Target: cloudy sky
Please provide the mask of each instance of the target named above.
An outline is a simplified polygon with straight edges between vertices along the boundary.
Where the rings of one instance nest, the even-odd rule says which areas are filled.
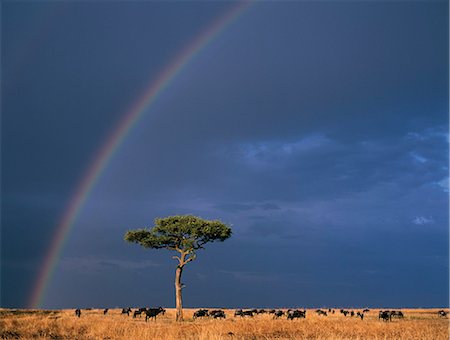
[[[184,271],[184,303],[190,307],[323,307],[416,307],[447,306],[449,281],[448,178],[448,1],[402,1],[377,3],[370,1],[295,1],[252,3],[183,68],[120,145],[83,206],[64,247],[41,307],[50,308],[137,306],[174,306],[173,286],[175,263],[168,251],[146,250],[122,240],[128,229],[153,225],[153,218],[185,213],[222,220],[233,227],[233,237],[224,243],[210,244]],[[61,217],[104,141],[159,74],[186,47],[237,3],[188,1],[102,2],[5,1],[1,5],[1,180],[1,307],[27,307]]]

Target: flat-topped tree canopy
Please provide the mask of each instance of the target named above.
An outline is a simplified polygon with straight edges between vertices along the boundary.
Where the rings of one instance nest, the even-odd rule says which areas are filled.
[[[206,243],[225,240],[231,236],[231,228],[217,220],[207,220],[191,215],[178,215],[162,218],[155,218],[155,226],[149,229],[140,229],[128,231],[125,236],[126,241],[139,244],[146,248],[160,249],[165,248],[170,250],[192,252],[202,248]]]
[[[128,231],[125,235],[125,240],[129,242],[136,243],[146,248],[157,249],[167,249],[179,252],[179,256],[173,256],[178,262],[176,269],[175,281],[176,303],[177,310],[176,315],[177,322],[183,320],[182,303],[182,290],[181,277],[184,266],[188,263],[196,259],[196,251],[203,248],[206,243],[218,241],[223,241],[230,237],[232,233],[231,228],[218,220],[207,220],[191,215],[177,215],[163,218],[155,218],[155,225],[149,229],[140,229]]]

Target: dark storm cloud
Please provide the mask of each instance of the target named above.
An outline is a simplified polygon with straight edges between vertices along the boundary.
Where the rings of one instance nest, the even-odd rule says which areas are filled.
[[[363,306],[443,306],[448,300],[448,3],[403,2],[387,3],[358,2],[288,2],[255,4],[185,67],[125,140],[102,175],[76,221],[51,284],[45,307],[172,305],[174,263],[169,252],[149,251],[123,241],[125,230],[152,225],[154,217],[190,213],[207,218],[218,218],[233,226],[233,239],[210,245],[186,271],[186,303],[190,306],[316,306],[320,305]],[[148,83],[186,43],[227,7],[227,3],[155,3],[12,4],[2,7],[2,246],[2,306],[23,307],[47,245],[76,185],[99,146]],[[27,44],[45,17],[51,29],[39,38],[41,48],[30,50]],[[136,291],[136,281],[146,288]]]
[[[228,212],[236,212],[252,210],[261,209],[265,211],[270,210],[277,210],[281,208],[277,205],[273,203],[267,203],[254,205],[250,204],[229,203],[227,204],[223,204],[214,206],[214,208]]]
[[[341,139],[373,138],[382,129],[385,137],[423,126],[431,126],[445,114],[447,85],[446,36],[440,33],[445,29],[445,13],[440,21],[428,24],[428,18],[438,15],[438,7],[409,3],[405,6],[392,4],[377,8],[374,4],[293,4],[277,7],[263,4],[258,12],[249,13],[248,18],[255,26],[239,32],[239,37],[228,45],[215,45],[188,70],[188,76],[196,76],[195,86],[185,86],[171,107],[180,122],[195,121],[194,131],[187,130],[183,124],[174,127],[179,134],[189,133],[194,137],[209,134],[217,138],[224,135],[240,138],[276,138],[280,135],[294,138],[300,133],[307,133],[312,129],[333,133]],[[181,107],[192,114],[184,115],[176,108]],[[189,110],[190,103],[196,103],[195,110]],[[200,72],[206,63],[208,72]],[[215,119],[209,124],[205,124],[211,116]],[[266,15],[270,20],[257,21]],[[229,50],[234,51],[230,61]],[[227,96],[226,100],[221,99],[225,92]],[[330,25],[322,25],[325,20]]]

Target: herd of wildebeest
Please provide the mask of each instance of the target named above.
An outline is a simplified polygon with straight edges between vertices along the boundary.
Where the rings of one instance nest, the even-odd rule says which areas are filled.
[[[251,318],[259,314],[266,314],[273,315],[273,319],[278,319],[285,316],[288,320],[306,318],[307,309],[289,309],[285,311],[278,309],[249,309],[245,310],[241,309],[236,309],[234,313],[234,317],[249,317]],[[146,323],[150,319],[156,320],[157,315],[164,315],[166,311],[163,307],[159,307],[157,308],[139,308],[133,311],[131,308],[123,308],[120,314],[132,315],[133,318],[140,317],[144,314]],[[213,310],[203,309],[199,309],[193,313],[193,319],[202,318],[225,319],[226,315],[225,311],[220,309]],[[382,321],[392,321],[394,318],[403,319],[404,315],[402,311],[396,310],[379,310],[378,319]],[[363,321],[365,313],[369,313],[370,309],[365,309],[361,311],[347,310],[341,309],[338,311],[346,317],[356,317],[362,319]],[[330,308],[328,309],[318,309],[314,311],[317,315],[326,317],[331,314],[335,314],[336,310]],[[447,317],[448,312],[440,309],[437,313],[439,317]],[[81,317],[81,309],[76,309],[74,314],[78,317]],[[107,316],[109,309],[104,309],[103,314]]]

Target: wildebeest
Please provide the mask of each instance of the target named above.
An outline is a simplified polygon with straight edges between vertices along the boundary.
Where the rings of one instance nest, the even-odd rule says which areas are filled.
[[[154,318],[155,322],[156,320],[156,316],[160,314],[163,314],[164,316],[165,310],[161,307],[157,307],[159,308],[149,308],[145,310],[146,317],[145,319],[146,323],[149,318]]]
[[[132,312],[130,307],[126,308],[123,308],[121,312],[121,314],[127,314],[128,317],[131,312]]]
[[[134,311],[133,315],[133,319],[134,317],[135,319],[138,314],[140,318],[143,312],[144,314],[145,312],[147,309],[148,308],[139,308],[138,310]]]
[[[274,314],[276,312],[275,309],[272,309],[267,312],[270,314]]]
[[[322,315],[327,316],[327,312],[320,309],[316,310],[316,312],[318,315]]]
[[[276,319],[274,318],[278,318],[284,315],[285,313],[281,310],[277,310],[272,314],[274,314],[273,318]]]
[[[341,309],[340,312],[341,313],[342,313],[346,318],[347,314],[351,313],[349,311]]]
[[[400,318],[404,318],[404,316],[402,312],[400,311],[391,311],[391,318],[395,318],[393,317]]]
[[[104,308],[103,314],[106,315],[107,314],[109,309],[107,307],[105,310]]]
[[[254,311],[255,310],[247,310],[243,311],[242,309],[237,309],[239,310],[236,310],[234,315],[235,317],[238,316],[245,317],[243,316],[248,316],[253,317]]]
[[[437,312],[440,317],[446,317],[448,313],[447,312],[443,310],[440,310]]]
[[[208,317],[209,315],[209,313],[207,309],[200,309],[196,311],[195,311],[193,315],[193,319],[195,319],[199,317]]]
[[[263,314],[268,312],[264,309],[260,309],[259,311],[258,309],[258,314]]]
[[[355,314],[353,310],[350,312],[350,316],[353,317]]]
[[[360,318],[362,321],[364,317],[364,313],[362,313],[358,311],[357,313],[357,317],[361,317]]]
[[[209,315],[215,319],[220,318],[224,318],[225,320],[226,316],[226,315],[224,311],[222,310],[212,310],[214,311],[210,311]]]
[[[75,311],[75,315],[78,317],[82,316],[81,315],[81,310],[80,309],[76,309]]]
[[[366,313],[370,311],[369,309],[365,309],[364,308],[363,313]]]
[[[289,320],[293,320],[295,318],[306,318],[306,310],[289,310],[287,313],[287,319]]]
[[[385,321],[391,321],[392,319],[392,315],[390,311],[388,310],[384,311],[380,310],[379,313],[379,319]]]

